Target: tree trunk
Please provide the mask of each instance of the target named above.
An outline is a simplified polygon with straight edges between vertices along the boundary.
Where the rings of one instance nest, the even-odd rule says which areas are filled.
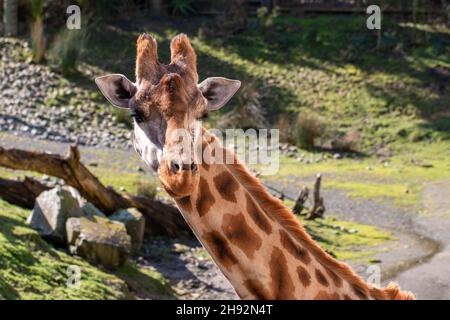
[[[11,203],[31,210],[34,206],[35,200],[39,195],[41,193],[50,189],[50,188],[33,179],[26,177],[24,181],[19,181],[11,180],[0,178],[0,198],[1,198]]]
[[[5,35],[8,36],[16,36],[18,32],[18,0],[4,0],[4,21]]]
[[[310,211],[309,216],[308,214],[307,220],[313,220],[317,218],[322,218],[325,212],[324,200],[323,199],[320,194],[321,178],[321,174],[317,174],[316,179],[314,186],[313,199],[313,207]]]
[[[300,215],[302,212],[304,208],[304,205],[309,195],[309,190],[307,187],[303,187],[299,193],[295,202],[294,206],[292,210],[294,214]]]
[[[160,235],[175,236],[192,235],[191,231],[176,207],[154,199],[126,194],[120,194],[110,187],[105,187],[80,161],[80,155],[77,147],[73,145],[66,156],[14,149],[5,149],[0,146],[0,166],[16,170],[34,171],[62,179],[69,185],[77,189],[85,199],[93,204],[108,216],[119,209],[124,209],[133,207],[138,209],[145,216],[146,222],[146,232],[150,235]]]

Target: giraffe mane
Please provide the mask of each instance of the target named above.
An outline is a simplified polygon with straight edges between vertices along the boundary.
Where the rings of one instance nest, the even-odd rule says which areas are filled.
[[[305,230],[303,226],[289,209],[278,199],[269,194],[260,181],[252,175],[244,165],[238,160],[236,155],[233,153],[234,160],[232,164],[224,165],[240,184],[244,187],[254,200],[258,203],[265,213],[279,223],[291,237],[307,247],[310,251],[321,264],[328,268],[348,282],[353,287],[378,300],[410,300],[415,299],[414,295],[410,292],[401,290],[397,284],[391,282],[386,288],[379,288],[368,284],[358,275],[353,270],[348,264],[337,260],[322,249],[311,237]]]

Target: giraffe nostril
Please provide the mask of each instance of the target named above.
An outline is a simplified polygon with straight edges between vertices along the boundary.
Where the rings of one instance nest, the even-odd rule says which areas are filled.
[[[177,162],[173,161],[171,161],[170,168],[172,172],[176,173],[180,171],[181,167]]]

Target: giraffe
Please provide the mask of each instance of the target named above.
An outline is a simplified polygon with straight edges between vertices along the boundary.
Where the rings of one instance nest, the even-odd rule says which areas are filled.
[[[165,66],[158,61],[156,40],[149,34],[143,34],[137,39],[136,82],[132,82],[122,75],[112,74],[94,79],[106,98],[116,107],[129,109],[134,120],[134,147],[143,160],[157,173],[163,187],[175,201],[181,213],[194,233],[242,299],[414,299],[413,293],[401,291],[395,283],[382,289],[368,284],[353,271],[350,266],[331,257],[312,239],[292,213],[281,201],[268,193],[257,178],[252,175],[233,152],[223,147],[218,138],[201,126],[201,121],[208,113],[220,109],[240,88],[240,81],[217,77],[211,77],[198,84],[196,54],[187,36],[182,33],[171,40],[171,63]],[[196,145],[209,152],[210,158],[230,159],[233,161],[200,161],[194,150]]]

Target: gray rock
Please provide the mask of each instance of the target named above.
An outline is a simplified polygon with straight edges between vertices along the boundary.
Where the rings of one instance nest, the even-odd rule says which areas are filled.
[[[67,186],[62,187],[66,190],[78,201],[80,207],[83,207],[87,202],[80,194],[77,189],[74,188],[70,186],[65,185]]]
[[[89,218],[90,217],[98,216],[99,217],[106,218],[106,216],[96,207],[93,204],[89,203],[85,203],[81,208],[83,215],[84,216]]]
[[[34,229],[38,231],[41,236],[46,237],[59,242],[64,242],[66,238],[66,229],[65,231],[66,220],[71,217],[81,217],[81,211],[78,200],[67,190],[60,187],[56,187],[48,191],[41,193],[37,198],[32,212],[27,221],[28,224]]]
[[[135,208],[130,208],[126,210],[119,210],[109,217],[112,220],[120,222],[124,224],[126,228],[127,232],[131,238],[132,248],[133,252],[138,252],[142,245],[144,237],[145,225],[145,219],[143,215]]]
[[[97,216],[92,217],[70,218],[66,223],[67,236],[69,247],[71,253],[85,258],[93,263],[98,264],[110,269],[115,269],[121,266],[127,261],[131,248],[131,239],[127,232],[124,224]]]

